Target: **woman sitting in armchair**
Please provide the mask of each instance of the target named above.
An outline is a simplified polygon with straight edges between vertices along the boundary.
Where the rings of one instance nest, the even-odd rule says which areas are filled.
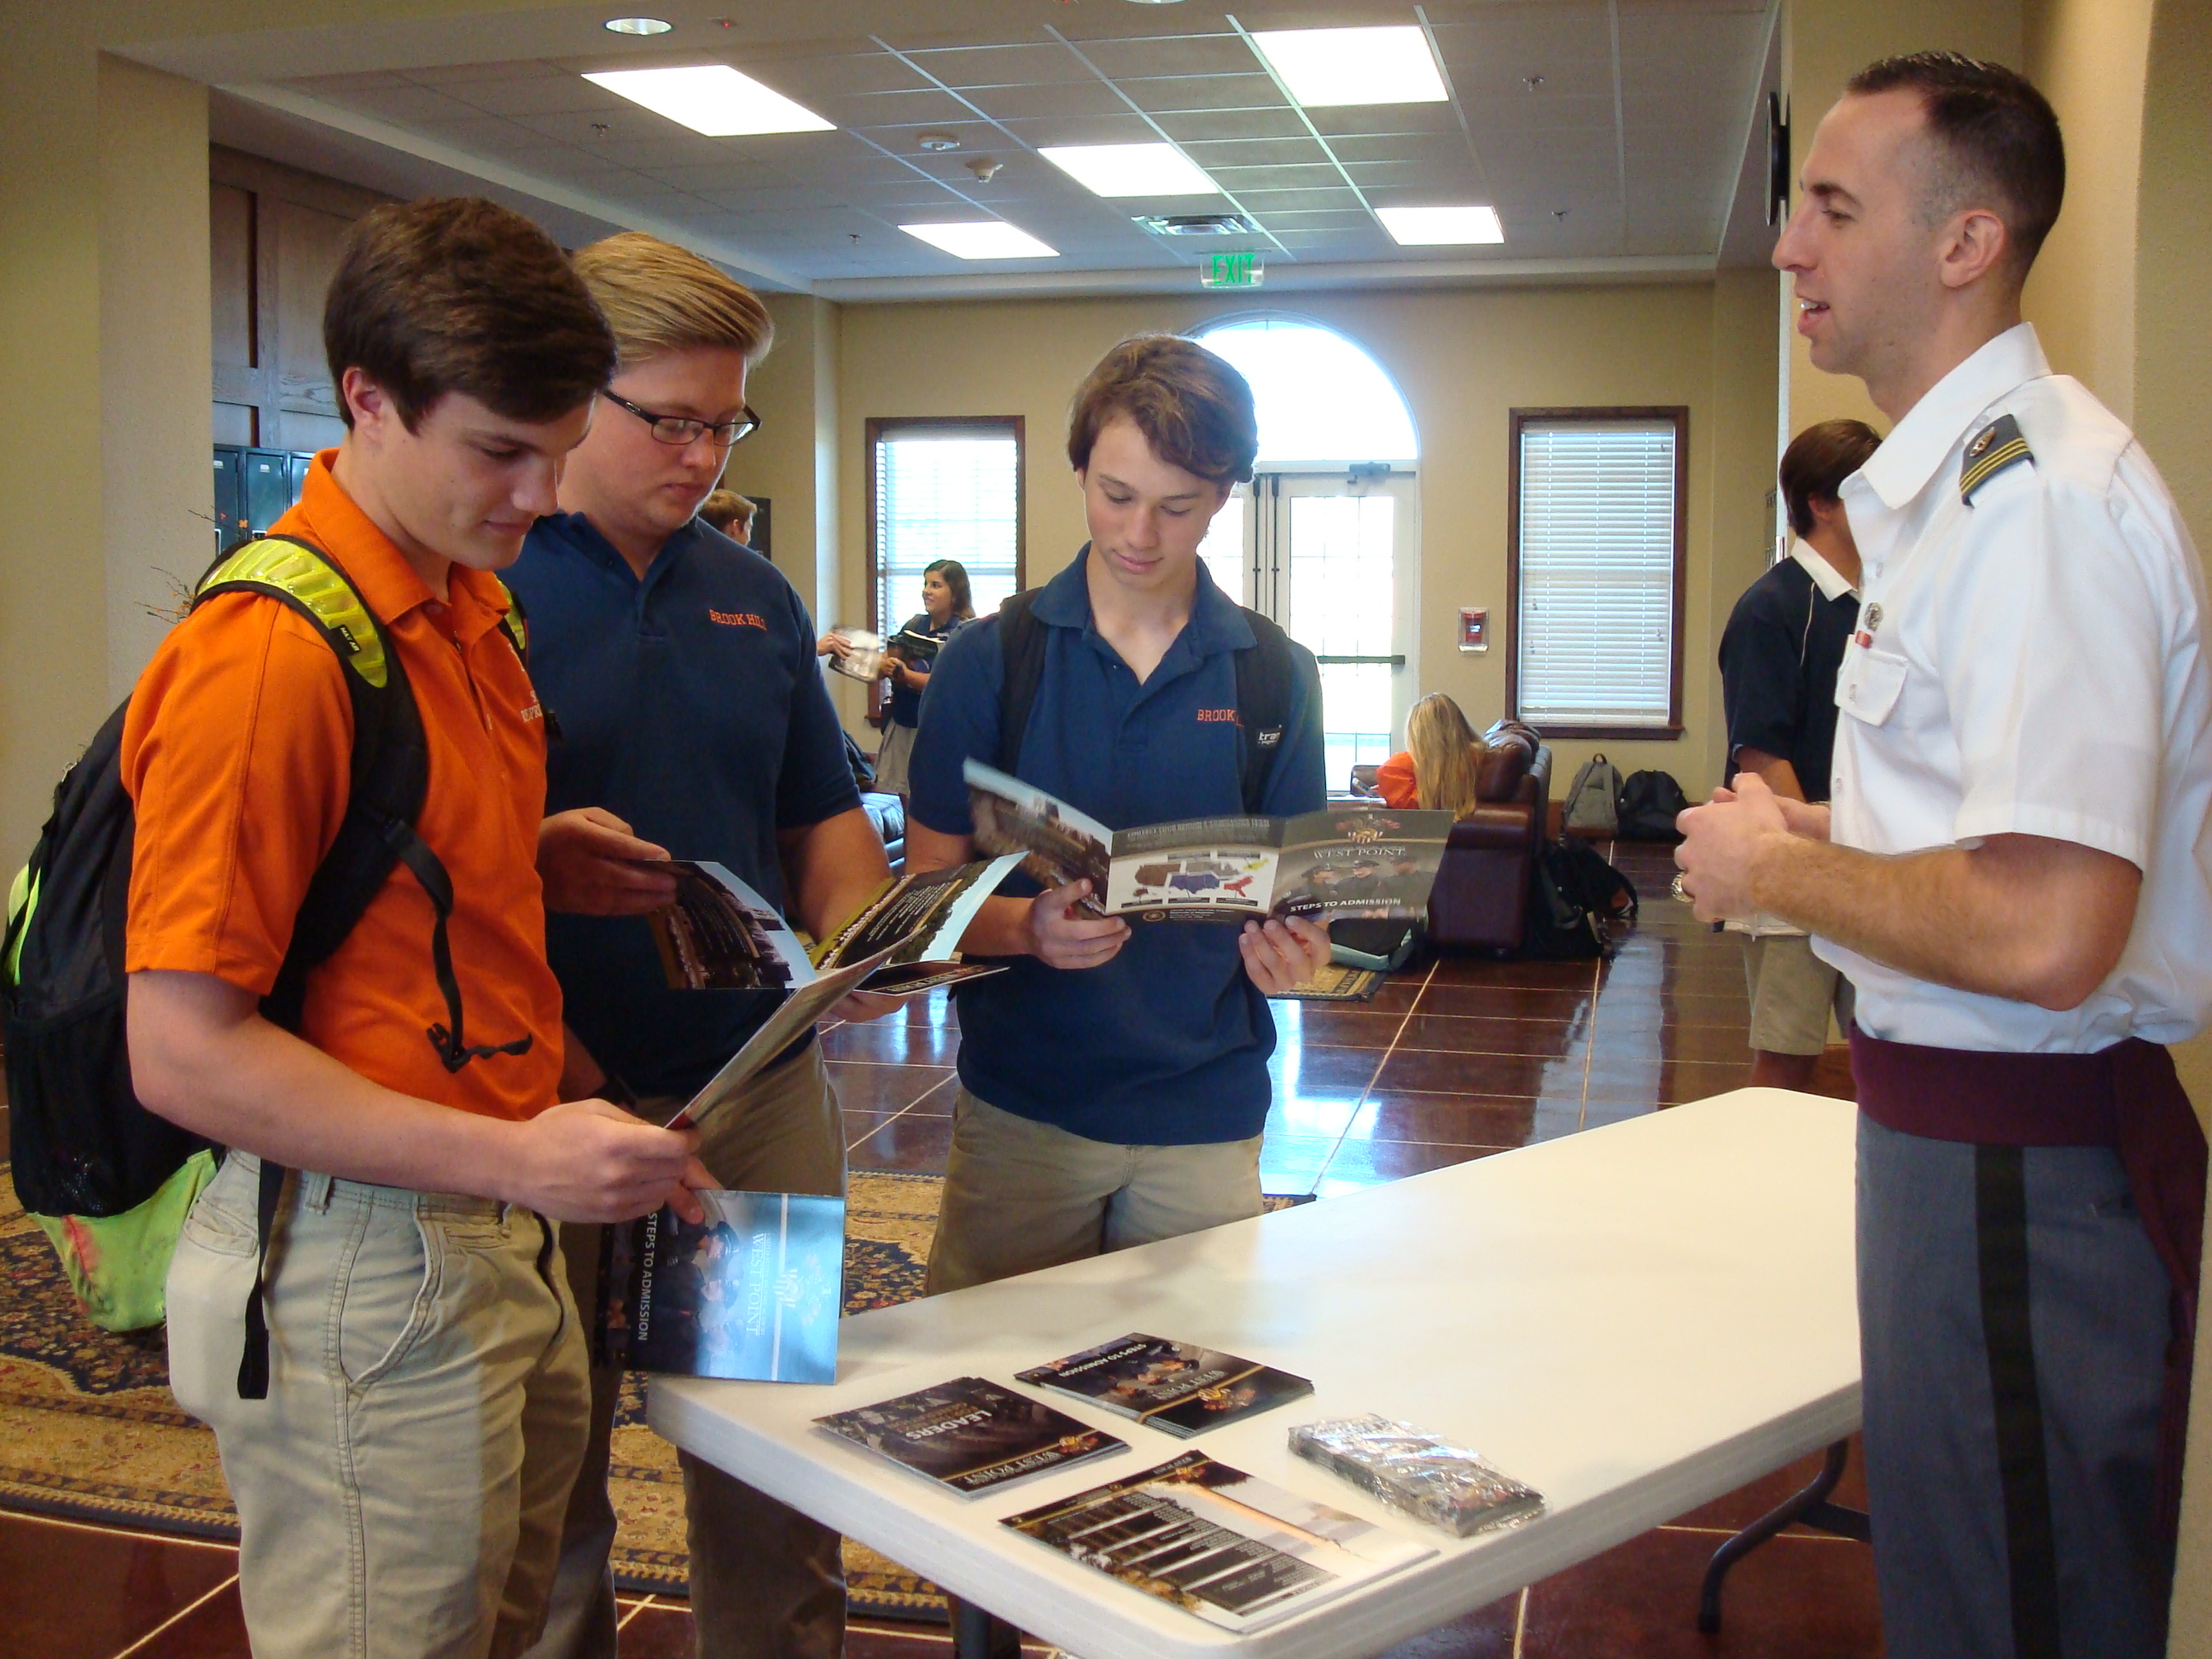
[[[1474,732],[1457,704],[1448,696],[1437,692],[1423,698],[1412,710],[1407,729],[1407,749],[1386,759],[1377,769],[1375,786],[1386,802],[1395,808],[1450,811],[1456,818],[1467,817],[1477,805],[1477,781],[1486,746]]]

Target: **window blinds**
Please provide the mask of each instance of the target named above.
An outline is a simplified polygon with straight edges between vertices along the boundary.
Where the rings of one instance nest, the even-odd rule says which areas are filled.
[[[976,615],[988,615],[1017,587],[1018,445],[1010,427],[996,424],[901,426],[887,423],[880,428],[874,454],[877,629],[888,636],[921,610],[925,567],[940,559],[957,559],[969,573]]]
[[[1669,723],[1674,618],[1677,428],[1668,420],[1589,421],[1529,421],[1521,428],[1517,714],[1534,724],[1664,727]]]

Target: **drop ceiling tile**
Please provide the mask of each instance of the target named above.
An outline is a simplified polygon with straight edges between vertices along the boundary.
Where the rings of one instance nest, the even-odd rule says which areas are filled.
[[[1151,112],[1285,108],[1285,100],[1272,80],[1263,74],[1118,79],[1116,84],[1140,107]]]
[[[930,85],[925,77],[892,52],[873,49],[849,52],[747,57],[737,67],[804,103],[808,96],[846,96],[924,89]]]
[[[1158,142],[1158,131],[1139,113],[1066,118],[1007,118],[1002,125],[1021,142],[1036,147],[1061,144],[1092,144]]]
[[[1468,138],[1455,123],[1448,131],[1378,135],[1328,136],[1329,149],[1344,163],[1372,161],[1417,161],[1466,166],[1469,154]]]
[[[986,151],[1008,144],[1006,134],[990,124],[969,118],[964,120],[852,129],[856,135],[895,154],[920,160],[935,154],[949,154],[957,157]],[[919,141],[924,134],[947,136],[958,141],[956,151],[934,153],[923,149]]]
[[[1254,52],[1240,36],[1226,31],[1219,33],[1164,35],[1083,44],[1082,50],[1096,66],[1117,80],[1124,78],[1250,73],[1257,67]]]
[[[1486,179],[1466,164],[1456,169],[1432,169],[1416,164],[1400,168],[1386,164],[1364,164],[1349,169],[1354,182],[1372,203],[1395,204],[1431,204],[1489,203],[1494,194]]]
[[[444,83],[440,89],[447,96],[485,113],[514,117],[593,111],[626,110],[637,114],[639,107],[576,75],[554,77],[515,77]]]
[[[826,97],[811,106],[841,127],[859,129],[892,126],[927,127],[979,120],[975,112],[959,95],[932,88],[911,91]]]
[[[1612,129],[1614,118],[1613,101],[1609,93],[1602,96],[1516,97],[1512,96],[1469,100],[1463,106],[1470,129],[1478,137],[1494,132],[1561,132]]]
[[[1306,138],[1310,131],[1296,109],[1283,105],[1275,107],[1219,111],[1189,111],[1162,112],[1157,116],[1158,125],[1176,142],[1185,144],[1222,140]]]
[[[1475,99],[1522,99],[1534,100],[1556,97],[1595,96],[1610,97],[1613,83],[1610,55],[1594,58],[1487,58],[1451,67],[1452,85],[1463,104]],[[1526,76],[1541,76],[1541,83],[1533,88],[1526,84]]]
[[[1307,112],[1319,132],[1333,139],[1339,136],[1457,133],[1459,118],[1448,101],[1312,109]]]
[[[1212,141],[1188,143],[1182,146],[1191,159],[1211,173],[1219,168],[1328,164],[1328,156],[1322,145],[1309,137],[1294,138]]]
[[[1273,213],[1267,217],[1267,229],[1279,233],[1298,231],[1340,230],[1374,223],[1372,216],[1364,210],[1355,208]]]
[[[962,46],[910,52],[907,55],[931,76],[947,85],[963,88],[994,86],[1027,85],[1095,80],[1091,72],[1066,47],[1055,43]],[[889,45],[903,47],[896,37],[890,37]]]
[[[1324,162],[1304,165],[1274,165],[1244,167],[1208,167],[1209,174],[1224,188],[1237,193],[1248,190],[1327,188],[1342,184],[1343,176],[1335,166]]]
[[[1332,188],[1240,191],[1237,199],[1249,212],[1272,224],[1274,216],[1283,213],[1332,210],[1362,211],[1358,195],[1348,186]]]
[[[1054,119],[1128,116],[1129,106],[1114,88],[1093,79],[1087,82],[975,88],[963,94],[987,115],[997,120]]]
[[[1438,21],[1434,28],[1441,54],[1455,72],[1461,64],[1504,63],[1516,75],[1546,71],[1546,62],[1592,61],[1611,63],[1611,25],[1607,5],[1597,0],[1539,0],[1535,3],[1485,6],[1462,21]]]

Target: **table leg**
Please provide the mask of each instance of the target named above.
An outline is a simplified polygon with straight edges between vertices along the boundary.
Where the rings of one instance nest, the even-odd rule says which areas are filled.
[[[1810,1484],[1723,1544],[1711,1559],[1702,1584],[1697,1622],[1699,1632],[1714,1634],[1721,1628],[1721,1595],[1728,1571],[1739,1559],[1795,1522],[1863,1542],[1871,1541],[1870,1519],[1865,1513],[1828,1502],[1845,1468],[1850,1443],[1843,1441],[1829,1446],[1822,1470]]]
[[[955,1659],[1021,1659],[1021,1637],[1018,1628],[994,1617],[979,1606],[949,1597]]]

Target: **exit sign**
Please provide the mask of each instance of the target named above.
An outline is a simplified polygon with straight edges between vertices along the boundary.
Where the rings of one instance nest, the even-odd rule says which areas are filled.
[[[1259,286],[1264,279],[1264,266],[1260,253],[1248,251],[1230,252],[1212,252],[1202,255],[1200,272],[1202,287],[1208,289],[1242,289]]]

